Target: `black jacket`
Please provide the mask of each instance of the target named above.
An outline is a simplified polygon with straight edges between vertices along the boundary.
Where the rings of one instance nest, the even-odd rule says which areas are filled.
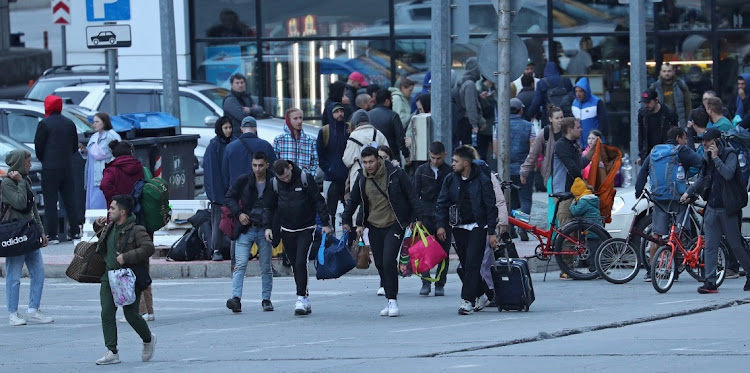
[[[403,230],[412,222],[416,220],[421,221],[424,216],[422,204],[416,194],[408,175],[402,168],[393,166],[390,162],[383,162],[386,168],[386,172],[388,180],[388,186],[386,192],[389,202],[399,225]],[[356,226],[363,226],[366,221],[369,214],[369,205],[365,190],[366,177],[360,171],[356,181],[356,187],[353,188],[342,215],[342,223],[352,226],[353,215],[358,206],[362,205],[356,220]]]
[[[264,221],[278,222],[282,228],[296,230],[316,226],[316,213],[321,220],[323,226],[329,226],[329,213],[323,197],[312,175],[307,173],[303,173],[299,167],[292,163],[293,167],[291,179],[289,183],[278,181],[278,193],[273,190],[273,180],[269,180],[267,187],[271,189],[272,193],[268,198],[264,212]],[[303,183],[301,177],[307,177],[307,187]]]
[[[470,200],[474,216],[479,227],[487,226],[487,235],[494,235],[496,229],[498,212],[492,183],[490,179],[473,164],[472,169],[468,179]],[[450,206],[456,204],[460,204],[461,189],[461,176],[452,171],[445,179],[438,198],[435,213],[438,228],[449,229],[448,211]]]
[[[691,195],[698,192],[711,208],[724,208],[727,215],[733,215],[740,212],[747,204],[748,200],[746,185],[742,175],[742,170],[739,166],[737,153],[735,149],[721,141],[719,145],[719,156],[714,159],[708,156],[708,152],[704,153],[702,161],[703,165],[697,181],[686,190],[686,194]]]
[[[662,144],[668,140],[667,133],[670,128],[678,126],[679,119],[677,114],[666,106],[662,104],[659,112],[652,114],[647,113],[645,108],[641,108],[638,113],[638,140],[639,158],[645,160],[653,147],[657,145]]]
[[[230,94],[225,97],[222,106],[225,115],[229,117],[233,126],[233,131],[232,136],[239,137],[243,134],[240,129],[241,122],[246,116],[251,115],[244,111],[243,107],[247,107],[252,108],[255,103],[250,94],[246,92],[238,93],[230,90]]]
[[[424,212],[424,219],[426,223],[433,223],[427,225],[435,225],[435,208],[444,180],[452,171],[452,167],[444,163],[438,168],[438,174],[436,178],[429,162],[419,166],[416,171],[414,177],[414,181],[417,197],[421,199]]]
[[[396,158],[399,159],[399,151],[406,158],[410,156],[410,151],[405,144],[405,138],[404,127],[398,115],[392,110],[382,105],[378,105],[367,113],[370,123],[377,129],[384,134]]]
[[[262,195],[258,196],[256,185],[256,177],[253,172],[240,176],[226,193],[224,204],[231,212],[234,216],[238,217],[242,212],[251,217],[251,211],[255,208],[265,209],[265,207],[272,195],[272,180],[275,176],[270,169],[266,171],[266,185]],[[264,213],[262,216],[262,221],[252,221],[252,225],[259,225],[265,229],[270,229],[271,225],[270,216]]]
[[[72,158],[78,149],[78,139],[75,124],[69,119],[57,112],[52,114],[40,121],[37,128],[34,142],[37,156],[41,162],[44,169],[72,169]]]

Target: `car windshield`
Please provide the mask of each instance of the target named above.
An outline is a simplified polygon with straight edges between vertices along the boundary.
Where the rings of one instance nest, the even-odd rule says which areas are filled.
[[[4,159],[10,151],[18,149],[22,149],[30,152],[33,158],[37,158],[34,150],[11,138],[7,136],[0,135],[0,156]]]
[[[54,80],[43,80],[37,81],[31,89],[26,93],[26,98],[42,101],[49,95],[53,93],[56,89],[70,85],[79,80],[77,79],[56,79]]]
[[[62,111],[62,115],[72,120],[76,127],[77,133],[83,133],[87,131],[91,131],[92,129],[91,125],[89,124],[88,119],[82,115],[74,113],[65,109]]]
[[[202,90],[199,92],[201,93],[220,107],[222,107],[224,98],[229,94],[229,90],[222,88],[214,88],[210,89]]]

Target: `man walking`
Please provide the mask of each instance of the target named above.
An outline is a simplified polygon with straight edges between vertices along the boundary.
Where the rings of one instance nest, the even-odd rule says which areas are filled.
[[[272,188],[268,185],[274,174],[269,169],[268,156],[263,152],[257,152],[253,156],[251,173],[240,176],[227,192],[225,197],[225,205],[238,220],[239,226],[235,228],[239,231],[235,247],[235,264],[232,279],[232,298],[226,301],[227,308],[236,313],[241,312],[241,302],[245,273],[253,244],[257,245],[261,273],[262,291],[262,300],[261,304],[263,311],[274,311],[270,298],[273,285],[273,277],[271,263],[272,250],[270,242],[265,239],[265,230],[271,228],[271,222],[263,219],[268,217],[263,213],[267,200],[271,198]]]
[[[386,89],[380,89],[376,95],[376,103],[374,108],[367,112],[370,124],[385,135],[396,159],[400,161],[399,153],[403,155],[408,166],[411,162],[410,157],[410,151],[405,142],[405,133],[403,125],[397,114],[391,109],[392,103],[392,96],[390,91]]]
[[[656,91],[652,89],[648,89],[642,93],[640,102],[645,105],[638,111],[638,139],[639,157],[636,162],[640,167],[653,147],[667,141],[667,133],[670,128],[678,126],[678,116],[667,107],[660,103],[658,95]]]
[[[683,203],[688,202],[696,192],[707,202],[704,218],[705,240],[704,256],[705,260],[705,283],[697,289],[700,294],[718,293],[717,278],[718,256],[719,242],[724,238],[740,264],[747,270],[750,266],[750,253],[744,244],[740,229],[741,210],[747,205],[747,189],[738,160],[737,152],[721,140],[721,132],[715,128],[709,128],[703,133],[702,141],[705,151],[703,158],[703,167],[697,181],[687,189],[680,199]],[[750,276],[748,276],[743,291],[750,291]]]
[[[656,91],[662,105],[669,107],[669,109],[677,114],[679,127],[685,128],[688,116],[692,109],[692,103],[689,89],[683,80],[675,76],[674,67],[670,63],[666,62],[661,67],[658,80],[652,84],[650,88]]]
[[[311,304],[308,297],[308,280],[307,263],[316,225],[315,218],[317,214],[322,222],[322,232],[328,234],[332,232],[329,223],[329,217],[325,203],[312,174],[304,171],[295,164],[283,159],[278,159],[273,165],[273,170],[277,177],[271,179],[272,195],[268,198],[264,213],[264,222],[274,221],[274,213],[280,225],[280,237],[284,244],[285,253],[292,265],[296,287],[297,300],[295,304],[294,313],[299,316],[311,314]],[[273,242],[273,234],[270,228],[266,226],[265,235],[267,241]]]
[[[37,156],[42,164],[42,190],[45,208],[46,231],[50,244],[58,244],[58,196],[62,195],[62,204],[64,205],[69,227],[69,240],[80,238],[80,229],[76,222],[78,221],[77,210],[73,204],[74,198],[73,170],[72,156],[78,152],[78,139],[75,125],[72,121],[61,114],[63,105],[61,97],[51,95],[45,98],[45,118],[38,124],[34,141]]]
[[[258,152],[265,153],[270,163],[276,160],[276,154],[273,147],[266,141],[258,137],[257,132],[257,123],[254,117],[248,116],[242,120],[241,129],[243,134],[236,140],[227,145],[223,157],[222,173],[228,181],[227,185],[233,185],[236,180],[241,176],[252,172],[252,159],[254,154]]]
[[[242,120],[249,115],[256,116],[263,113],[263,109],[255,103],[250,94],[246,92],[246,80],[245,76],[239,73],[235,73],[230,77],[231,91],[224,99],[222,106],[225,115],[230,118],[233,126],[232,136],[238,137],[242,134],[240,128]]]
[[[318,155],[315,141],[310,136],[306,134],[302,128],[303,118],[303,114],[301,110],[296,108],[288,108],[285,114],[285,125],[283,129],[283,133],[274,138],[273,147],[277,158],[290,161],[305,172],[313,176],[316,175],[318,167]]]
[[[361,205],[356,222],[357,234],[361,237],[365,228],[369,228],[369,239],[374,261],[384,288],[388,302],[385,308],[380,312],[381,316],[395,317],[400,315],[397,302],[398,286],[398,274],[397,261],[406,227],[415,220],[420,224],[423,216],[422,204],[417,197],[409,177],[403,169],[395,166],[379,157],[376,148],[365,146],[361,153],[363,171],[357,178],[342,217],[343,222],[342,227],[345,231],[351,229],[353,215],[357,209]]]
[[[485,303],[479,304],[476,300],[485,292],[480,270],[488,238],[490,247],[494,248],[497,243],[495,234],[498,214],[492,182],[481,170],[472,163],[474,156],[472,148],[460,146],[454,150],[452,160],[453,172],[446,177],[437,201],[435,214],[438,228],[437,237],[441,242],[448,239],[447,231],[450,227],[454,238],[461,266],[464,270],[463,283],[461,294],[462,301],[457,313],[463,315],[469,315],[484,308]]]
[[[435,208],[444,180],[451,172],[452,168],[445,163],[446,151],[444,144],[440,142],[433,142],[429,148],[429,152],[430,162],[422,164],[417,168],[414,176],[416,195],[421,200],[424,213],[424,226],[430,233],[437,234],[437,222],[435,218]],[[444,296],[444,286],[447,280],[447,275],[449,260],[446,256],[444,269],[442,273],[435,273],[438,280],[435,284],[435,296]],[[431,291],[431,281],[423,280],[421,289],[419,294],[426,297]],[[447,255],[449,254],[451,238],[449,232],[446,232],[446,240],[440,242]],[[430,277],[430,270],[420,274],[425,277]]]
[[[339,201],[344,202],[343,198],[346,191],[346,182],[348,175],[348,169],[343,160],[344,153],[346,148],[351,128],[345,121],[345,111],[343,106],[339,103],[332,103],[326,110],[326,114],[329,119],[327,124],[320,129],[317,138],[317,153],[321,168],[325,174],[323,193],[327,204],[332,226],[335,228],[336,213],[338,208]]]
[[[381,145],[389,146],[389,143],[383,134],[370,124],[368,116],[365,110],[360,109],[353,114],[351,123],[355,128],[349,136],[343,157],[343,163],[347,166],[349,171],[348,178],[349,189],[347,193],[356,186],[355,182],[362,167],[360,158],[363,147],[370,146],[376,148]]]

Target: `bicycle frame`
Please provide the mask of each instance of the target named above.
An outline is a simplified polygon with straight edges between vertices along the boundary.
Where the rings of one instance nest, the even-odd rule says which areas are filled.
[[[695,213],[695,208],[691,203],[687,208],[691,211],[686,211],[682,224],[672,224],[670,230],[670,235],[665,245],[671,247],[670,262],[671,264],[674,258],[678,249],[683,256],[682,265],[692,268],[700,268],[705,266],[705,264],[700,262],[699,254],[704,245],[705,245],[702,226],[699,232],[695,247],[691,250],[686,249],[682,241],[681,235],[688,217],[691,213]],[[673,217],[677,214],[671,213]]]
[[[525,230],[537,238],[542,249],[536,256],[540,254],[543,256],[562,255],[579,255],[584,252],[585,246],[581,244],[577,238],[571,237],[564,234],[560,231],[556,225],[556,219],[551,224],[549,229],[545,230],[510,216],[508,218],[509,224]],[[559,235],[569,242],[574,243],[578,250],[574,251],[559,252],[555,252],[553,248],[553,238],[555,235]],[[559,207],[560,202],[559,198],[555,206],[554,215],[556,218]]]

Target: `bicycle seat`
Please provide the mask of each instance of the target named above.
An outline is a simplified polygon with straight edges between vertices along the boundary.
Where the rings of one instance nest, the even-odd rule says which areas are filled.
[[[554,193],[549,195],[549,197],[557,198],[561,201],[563,201],[574,198],[574,195],[570,192],[564,192],[560,193]]]

